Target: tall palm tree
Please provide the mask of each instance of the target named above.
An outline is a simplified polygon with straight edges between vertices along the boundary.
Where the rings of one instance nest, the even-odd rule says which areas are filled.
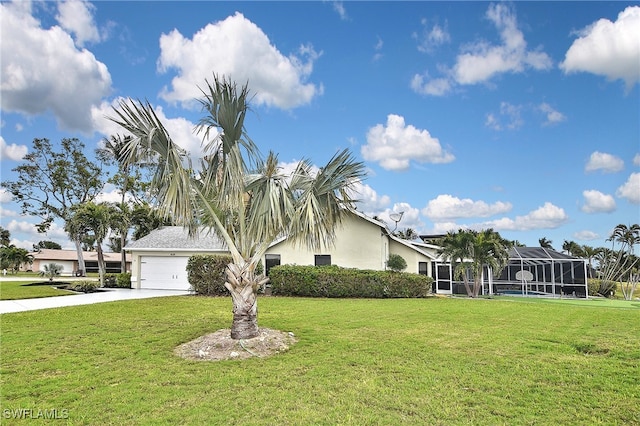
[[[574,241],[569,241],[565,240],[562,247],[564,251],[566,251],[568,255],[573,256],[579,257],[583,255],[582,250],[582,246],[577,243]]]
[[[539,239],[539,243],[541,248],[550,249],[554,250],[553,249],[552,244],[553,242],[545,237]]]
[[[214,232],[225,241],[234,262],[227,266],[225,286],[231,294],[233,306],[232,339],[246,339],[258,336],[257,307],[257,292],[269,279],[255,270],[269,246],[277,237],[285,235],[295,242],[316,248],[332,244],[335,238],[335,230],[349,210],[354,209],[354,186],[364,175],[364,167],[346,150],[334,155],[327,164],[316,173],[308,160],[300,161],[291,177],[283,174],[276,155],[271,153],[263,160],[257,147],[247,134],[243,123],[249,108],[250,95],[247,83],[240,87],[228,79],[214,75],[213,82],[207,81],[199,101],[205,114],[195,129],[203,138],[204,152],[199,173],[194,172],[183,150],[174,142],[148,102],[134,101],[121,102],[111,119],[130,133],[132,138],[126,150],[127,162],[136,162],[142,147],[145,155],[157,157],[157,166],[152,182],[159,205],[166,216],[170,215],[176,223],[187,226],[193,231],[199,225]]]
[[[509,259],[508,250],[511,244],[492,229],[482,230],[483,231],[460,230],[456,233],[450,232],[441,240],[441,248],[439,252],[444,258],[450,260],[454,265],[454,276],[462,277],[468,297],[477,297],[482,286],[484,266],[488,267],[495,274],[499,273],[507,264]],[[473,289],[469,284],[469,273],[474,278]]]

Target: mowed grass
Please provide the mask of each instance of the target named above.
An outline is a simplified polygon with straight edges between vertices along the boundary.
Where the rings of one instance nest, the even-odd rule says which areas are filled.
[[[33,298],[47,297],[68,295],[77,294],[72,292],[54,288],[56,281],[50,284],[36,285],[31,285],[29,284],[43,282],[42,278],[34,278],[34,282],[26,281],[4,281],[0,282],[0,300],[13,300]]]
[[[368,425],[417,424],[533,425],[640,424],[640,309],[584,306],[512,300],[420,299],[376,300],[341,300],[263,297],[259,299],[260,326],[294,332],[300,341],[287,352],[270,358],[217,362],[188,361],[174,356],[173,349],[179,344],[230,325],[231,299],[184,296],[119,302],[1,315],[2,347],[1,377],[2,409],[65,410],[69,417],[58,424],[125,424]]]

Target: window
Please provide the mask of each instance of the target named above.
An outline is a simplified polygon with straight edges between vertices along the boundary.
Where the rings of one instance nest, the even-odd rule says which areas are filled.
[[[422,275],[428,275],[428,267],[427,262],[419,262],[419,274]]]
[[[281,259],[279,254],[266,254],[265,257],[265,273],[268,277],[269,271],[272,267],[281,265]]]
[[[331,255],[315,255],[315,266],[318,266],[331,265]]]

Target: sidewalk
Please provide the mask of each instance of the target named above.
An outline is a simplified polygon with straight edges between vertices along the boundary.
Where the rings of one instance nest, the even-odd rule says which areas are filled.
[[[0,314],[19,312],[43,309],[99,303],[122,300],[139,299],[158,297],[185,295],[193,294],[189,291],[169,290],[150,290],[110,288],[94,293],[48,297],[31,299],[9,300],[0,300]]]

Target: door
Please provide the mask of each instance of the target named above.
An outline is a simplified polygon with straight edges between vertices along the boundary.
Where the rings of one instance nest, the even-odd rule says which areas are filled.
[[[452,294],[452,275],[451,268],[450,264],[436,264],[436,275],[435,279],[436,283],[436,294]]]
[[[183,256],[162,256],[158,257],[150,256],[141,256],[141,289],[187,290],[191,289],[188,279],[186,269],[189,257]]]

